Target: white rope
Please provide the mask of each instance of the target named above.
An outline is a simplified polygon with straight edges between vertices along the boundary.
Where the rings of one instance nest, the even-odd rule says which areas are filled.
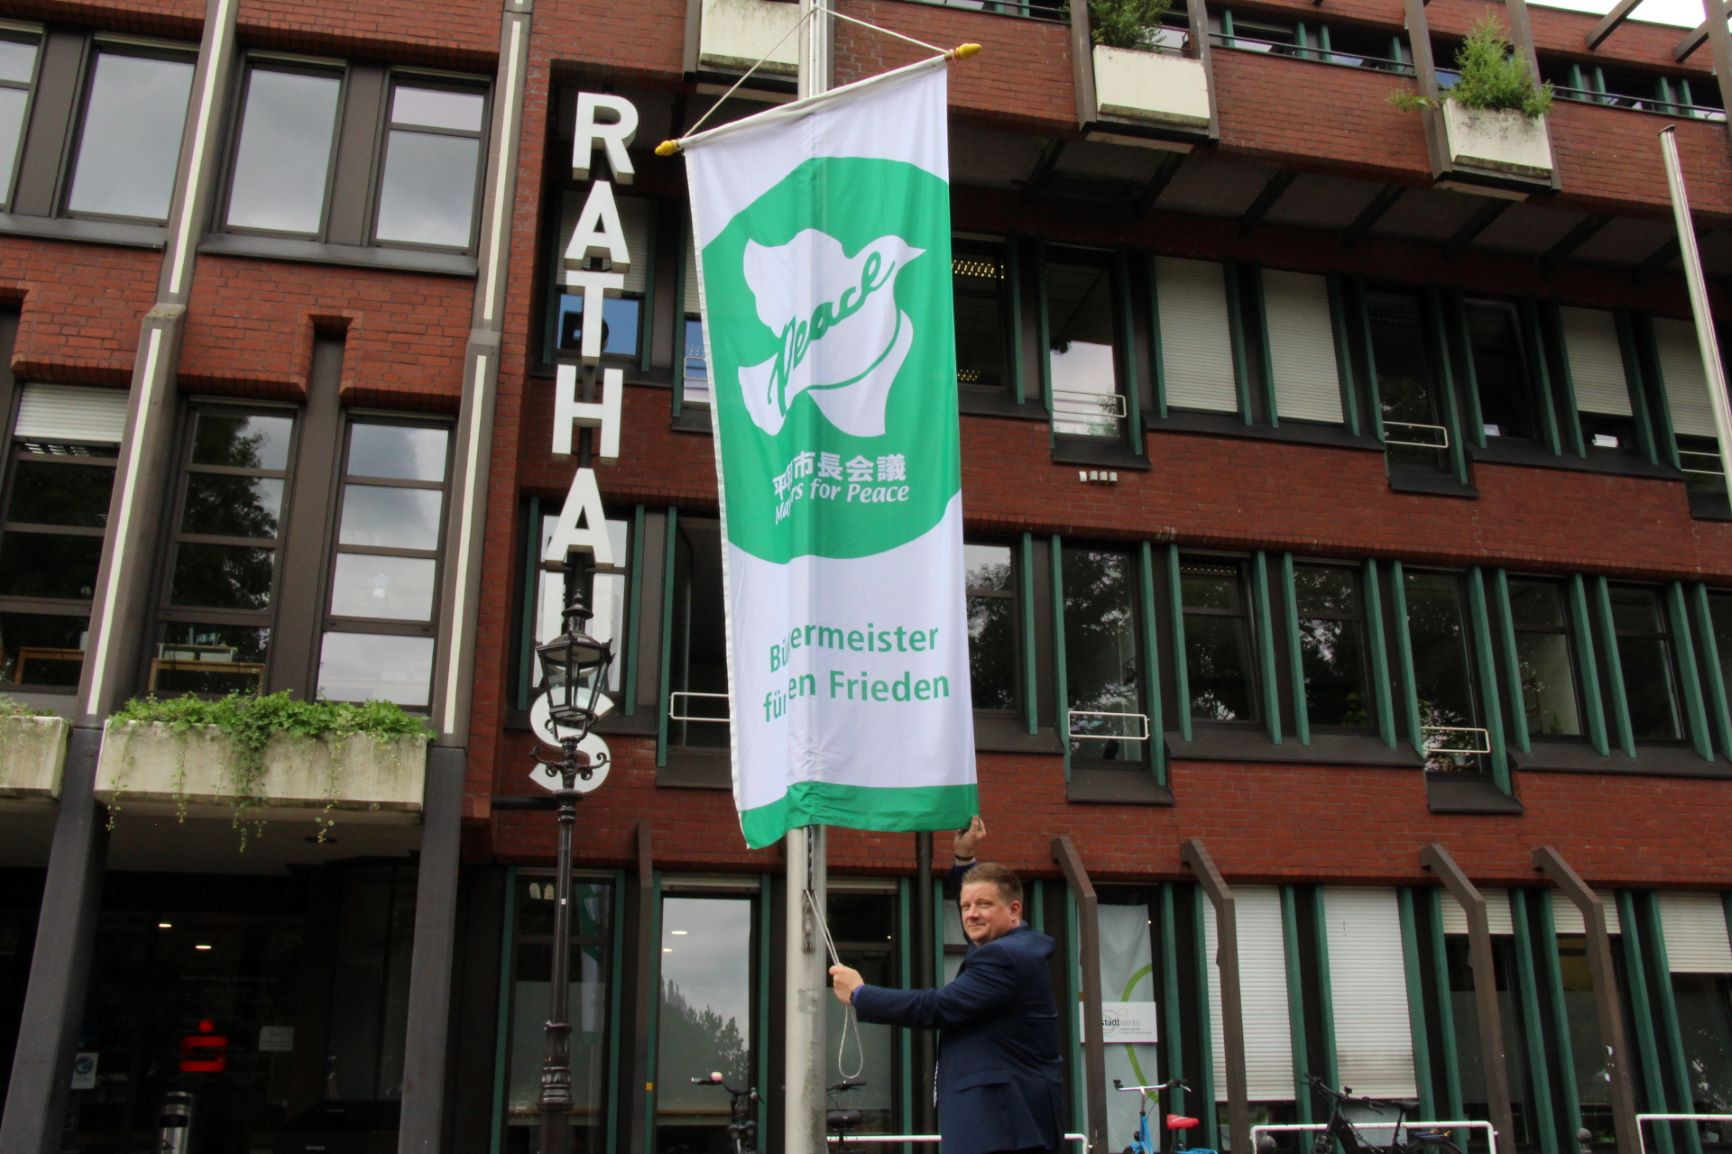
[[[864,1052],[855,1010],[851,1003],[845,1003],[843,1026],[837,1053],[838,1070],[845,1082],[851,1082],[864,1071]],[[803,892],[811,914],[822,935],[832,965],[843,965],[833,938],[823,915],[818,909],[814,894],[808,889]],[[851,1029],[853,1034],[857,1060],[852,1073],[846,1069],[844,1056]]]

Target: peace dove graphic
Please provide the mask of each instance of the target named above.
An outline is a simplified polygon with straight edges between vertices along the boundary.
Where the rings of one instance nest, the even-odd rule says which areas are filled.
[[[836,239],[817,229],[804,229],[783,245],[773,247],[747,241],[742,267],[760,320],[781,338],[778,354],[758,364],[742,367],[738,376],[745,406],[755,424],[768,435],[777,435],[797,397],[806,392],[831,424],[851,436],[872,437],[884,434],[889,390],[914,341],[914,321],[897,306],[894,295],[895,278],[908,263],[925,253],[892,234],[871,241],[850,259]]]

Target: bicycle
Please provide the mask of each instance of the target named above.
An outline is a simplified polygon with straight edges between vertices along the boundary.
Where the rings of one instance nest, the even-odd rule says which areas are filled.
[[[1310,1075],[1307,1080],[1312,1088],[1326,1097],[1330,1103],[1330,1112],[1324,1129],[1318,1133],[1312,1147],[1312,1154],[1331,1154],[1338,1142],[1344,1154],[1462,1154],[1445,1130],[1410,1130],[1404,1141],[1402,1131],[1409,1110],[1418,1105],[1411,1101],[1392,1100],[1353,1095],[1350,1086],[1337,1091],[1315,1075]],[[1369,1143],[1343,1112],[1343,1105],[1354,1105],[1373,1110],[1396,1110],[1396,1116],[1391,1141],[1387,1144]]]
[[[719,1085],[730,1094],[729,1122],[727,1131],[733,1143],[734,1154],[757,1154],[756,1141],[756,1121],[753,1115],[753,1107],[760,1098],[755,1088],[736,1089],[726,1083],[721,1072],[715,1071],[704,1076],[690,1078],[693,1085]]]
[[[839,1107],[835,1096],[866,1087],[866,1081],[845,1078],[840,1082],[827,1088],[829,1103],[825,1117],[825,1127],[834,1140],[828,1145],[832,1154],[844,1154],[851,1149],[848,1144],[849,1132],[857,1130],[862,1125],[863,1115],[860,1110]]]
[[[1133,1086],[1125,1086],[1120,1079],[1115,1078],[1112,1082],[1116,1091],[1139,1093],[1138,1133],[1130,1145],[1125,1148],[1124,1154],[1162,1154],[1151,1138],[1148,1123],[1148,1109],[1150,1101],[1160,1092],[1175,1086],[1190,1093],[1191,1087],[1181,1079],[1176,1078],[1160,1084]],[[1215,1149],[1187,1146],[1187,1133],[1201,1125],[1200,1119],[1168,1112],[1164,1120],[1165,1129],[1175,1135],[1172,1154],[1220,1154]]]

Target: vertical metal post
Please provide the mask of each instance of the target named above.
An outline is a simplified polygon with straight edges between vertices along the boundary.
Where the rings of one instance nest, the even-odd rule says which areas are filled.
[[[540,1148],[543,1154],[567,1154],[570,1136],[569,1113],[572,1104],[568,1012],[571,865],[572,837],[578,796],[568,776],[556,796],[559,804],[556,897],[551,970],[549,1019],[545,1025],[546,1039],[540,1100]],[[571,741],[569,753],[575,753],[575,741]]]
[[[822,825],[791,830],[786,839],[785,973],[787,986],[784,1022],[783,1134],[785,1154],[817,1154],[825,1148],[823,1129],[825,1022],[822,998],[826,997],[826,960],[812,905],[821,913],[827,909],[826,844]],[[829,91],[832,75],[832,26],[824,0],[801,0],[802,16],[797,98],[804,99]]]
[[[1659,134],[1687,286],[1714,419],[1721,462],[1728,484],[1732,484],[1732,411],[1728,405],[1725,378],[1701,266],[1700,258],[1674,135],[1675,126],[1668,125]]]
[[[1235,901],[1231,891],[1200,840],[1192,838],[1181,843],[1181,861],[1196,877],[1216,912],[1216,928],[1224,1058],[1227,1087],[1229,1145],[1236,1151],[1251,1151],[1247,1078]]]

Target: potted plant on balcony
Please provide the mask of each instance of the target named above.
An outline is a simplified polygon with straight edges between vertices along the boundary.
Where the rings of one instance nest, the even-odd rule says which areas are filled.
[[[50,800],[59,796],[64,765],[68,728],[66,720],[47,711],[37,710],[10,698],[0,697],[0,798]]]
[[[228,806],[244,852],[250,835],[260,832],[267,810],[312,811],[322,842],[338,809],[411,813],[420,810],[428,735],[425,720],[385,701],[356,704],[298,700],[286,692],[263,696],[236,693],[216,700],[193,697],[135,700],[109,718],[99,760],[96,795],[108,806],[111,828],[124,800],[171,802],[183,822],[190,804]]]
[[[1544,117],[1554,99],[1551,83],[1536,84],[1526,61],[1518,56],[1502,22],[1488,14],[1472,27],[1456,56],[1457,82],[1432,100],[1403,89],[1391,95],[1391,103],[1406,109],[1439,108],[1452,163],[1493,174],[1545,180],[1552,172],[1549,138]]]
[[[1208,78],[1202,60],[1163,46],[1160,33],[1172,0],[1089,0],[1088,8],[1097,109],[1102,116],[1179,129],[1207,129],[1211,120]]]

